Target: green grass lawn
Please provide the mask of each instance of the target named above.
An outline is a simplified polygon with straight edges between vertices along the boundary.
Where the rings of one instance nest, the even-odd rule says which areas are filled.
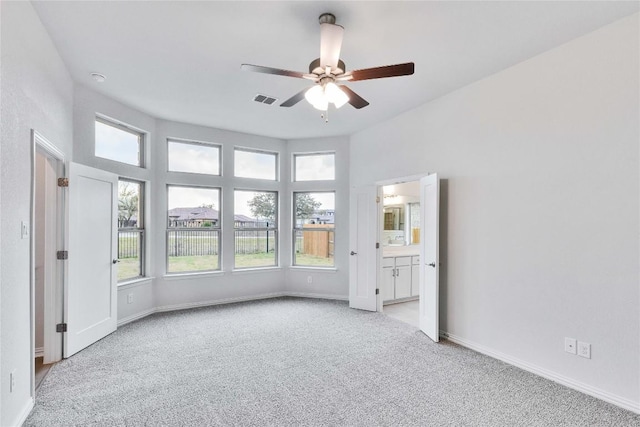
[[[204,256],[191,256],[169,257],[168,271],[171,273],[194,272],[199,271],[209,271],[218,269],[218,255],[206,255]],[[251,268],[275,266],[275,256],[273,252],[267,253],[263,253],[254,254],[236,254],[235,259],[235,268]],[[120,260],[118,267],[118,281],[139,277],[139,262],[138,258],[125,258]],[[333,267],[333,258],[326,258],[302,254],[296,254],[296,266]]]

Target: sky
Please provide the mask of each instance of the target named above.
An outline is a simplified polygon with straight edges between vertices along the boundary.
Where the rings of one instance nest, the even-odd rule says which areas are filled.
[[[139,165],[139,140],[138,135],[124,131],[118,128],[96,121],[95,124],[95,154],[96,156],[134,165]]]
[[[168,145],[169,155],[169,170],[174,171],[220,175],[220,146],[195,143],[184,144],[179,141],[170,141]],[[96,156],[134,165],[138,165],[138,157],[139,143],[137,135],[103,123],[96,120],[95,124],[96,142]],[[234,176],[262,179],[275,180],[277,175],[277,155],[269,153],[240,150],[234,150]],[[295,155],[296,181],[328,180],[335,180],[335,156],[332,152],[327,154]],[[220,195],[218,189],[171,186],[168,192],[168,208],[183,207],[194,207],[212,204],[216,210],[220,210]],[[251,211],[247,204],[254,196],[254,192],[240,191],[235,194],[234,200],[226,202],[234,203],[235,213],[253,217]],[[320,209],[335,209],[335,197],[333,193],[312,193],[314,199],[322,203]]]
[[[169,141],[168,146],[168,170],[173,171],[219,175],[220,173],[220,147],[212,145],[186,143],[175,141]]]

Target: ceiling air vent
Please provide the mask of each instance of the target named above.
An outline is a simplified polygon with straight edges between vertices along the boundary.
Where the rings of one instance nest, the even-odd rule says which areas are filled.
[[[258,94],[254,97],[254,101],[265,104],[270,105],[272,105],[276,100],[277,102],[277,98],[271,97],[265,95],[259,94]]]

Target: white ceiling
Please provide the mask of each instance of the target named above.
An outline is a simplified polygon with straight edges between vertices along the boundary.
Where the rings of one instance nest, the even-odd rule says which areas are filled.
[[[266,136],[288,139],[352,134],[506,68],[637,11],[639,2],[478,2],[334,2],[318,1],[198,2],[176,1],[166,2],[108,1],[64,2],[34,1],[34,6],[68,67],[75,81],[155,117]],[[290,108],[260,104],[252,100],[259,93],[279,98],[278,104],[311,84],[306,80],[240,71],[240,64],[248,63],[306,72],[310,62],[319,56],[319,14],[330,11],[345,28],[341,58],[350,70],[414,61],[416,70],[413,76],[354,82],[348,85],[372,105],[357,111],[349,105],[330,111],[329,124],[322,121],[319,112],[304,101]],[[92,71],[107,75],[107,81],[98,85],[89,75]]]

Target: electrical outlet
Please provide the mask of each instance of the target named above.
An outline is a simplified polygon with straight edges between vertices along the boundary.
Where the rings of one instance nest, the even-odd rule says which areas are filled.
[[[578,341],[577,346],[577,354],[582,357],[590,359],[591,357],[591,347],[590,343],[582,342]]]
[[[573,354],[577,354],[577,347],[576,349],[577,340],[572,338],[569,338],[565,337],[565,345],[564,343],[565,352]]]
[[[133,294],[131,293],[129,294],[127,294],[127,304],[132,304],[133,302]]]
[[[15,371],[11,371],[10,374],[10,379],[9,390],[12,394],[16,387],[16,376]]]
[[[307,283],[311,284],[313,280],[312,281],[312,277],[310,274],[307,278]]]

